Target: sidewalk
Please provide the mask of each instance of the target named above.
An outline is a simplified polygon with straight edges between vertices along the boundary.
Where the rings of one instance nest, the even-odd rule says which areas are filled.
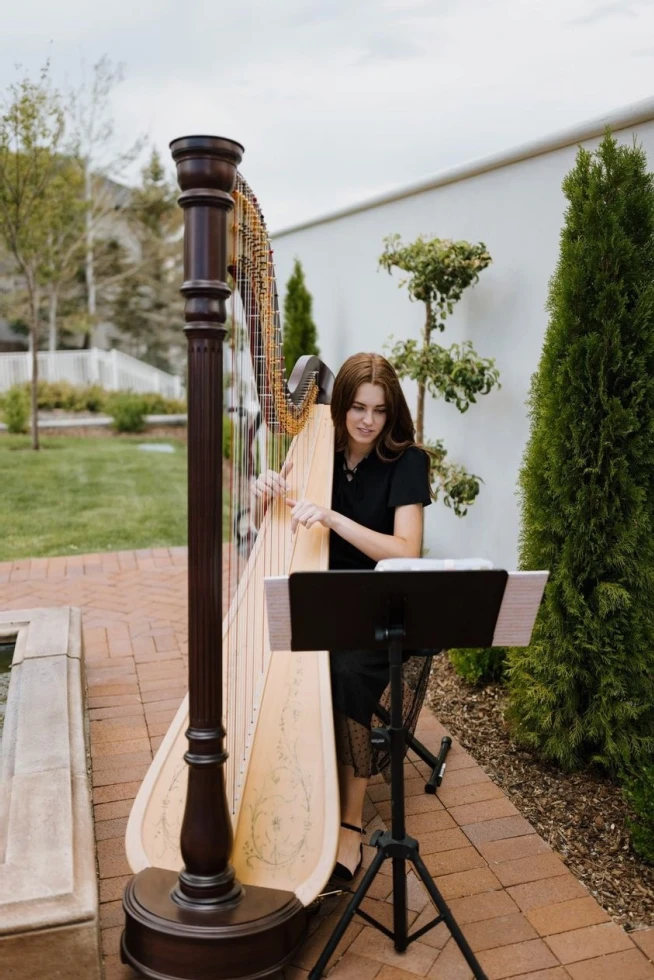
[[[131,803],[185,691],[187,643],[186,549],[174,548],[0,563],[0,609],[71,605],[82,608],[93,770],[93,792],[106,980],[125,980],[135,975],[120,963],[118,952],[123,919],[121,897],[130,873],[124,856],[123,839]],[[423,793],[425,766],[414,757],[406,761],[407,831],[419,839],[421,854],[491,980],[615,980],[654,980],[654,929],[628,934],[614,923],[478,765],[455,741],[448,757],[447,774],[436,798]],[[330,976],[342,980],[412,980],[416,977],[467,980],[472,976],[443,924],[425,935],[403,954],[395,954],[391,941],[361,920],[352,922],[337,952]],[[347,900],[314,920],[313,934],[284,975],[287,980],[305,980]],[[365,815],[367,835],[390,819],[389,788],[379,779],[370,786]],[[389,863],[375,881],[363,908],[391,925]],[[433,916],[424,888],[409,874],[410,917],[418,928]],[[427,709],[421,715],[417,736],[436,751],[445,731]],[[372,859],[372,848],[365,846],[365,864]]]

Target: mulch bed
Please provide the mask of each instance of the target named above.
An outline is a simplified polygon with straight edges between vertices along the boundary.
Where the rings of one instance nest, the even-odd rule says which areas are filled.
[[[497,684],[482,688],[471,686],[458,676],[446,655],[434,659],[426,700],[439,720],[503,790],[523,816],[563,859],[569,868],[614,920],[628,930],[654,925],[654,866],[647,864],[631,851],[627,826],[629,811],[618,786],[597,771],[564,773],[538,759],[512,741],[503,718],[506,699],[504,689]]]

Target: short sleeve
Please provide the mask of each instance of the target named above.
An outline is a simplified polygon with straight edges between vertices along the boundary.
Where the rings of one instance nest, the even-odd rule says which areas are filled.
[[[431,502],[429,475],[429,456],[421,449],[415,446],[408,448],[393,465],[388,502],[388,506],[393,508],[410,504],[420,503],[427,507]]]

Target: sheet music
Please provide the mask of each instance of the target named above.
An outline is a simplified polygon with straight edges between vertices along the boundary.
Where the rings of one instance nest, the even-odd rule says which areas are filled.
[[[264,586],[267,608],[270,645],[271,650],[291,650],[291,626],[289,588],[289,579],[287,575],[264,578]]]
[[[528,646],[549,573],[545,571],[517,571],[508,573],[508,578],[493,637],[492,646]],[[265,578],[264,582],[271,650],[290,650],[292,641],[289,584],[288,575]],[[376,570],[409,571],[429,570],[434,571],[450,571],[444,565],[444,560],[408,560],[398,559],[379,563]],[[459,559],[456,570],[472,570],[469,563],[485,562],[484,566],[475,565],[475,570],[487,565],[484,559]],[[411,564],[413,568],[397,567],[405,563]]]
[[[509,573],[508,579],[493,638],[492,646],[529,646],[531,635],[549,573],[545,571],[518,571]]]

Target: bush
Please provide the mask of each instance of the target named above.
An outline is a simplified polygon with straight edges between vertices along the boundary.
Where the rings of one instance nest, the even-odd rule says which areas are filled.
[[[222,443],[222,455],[225,460],[230,460],[232,453],[232,421],[230,417],[226,412],[223,416]]]
[[[127,394],[141,402],[145,415],[161,415],[186,414],[187,408],[185,401],[174,399],[167,399],[157,393],[141,393],[111,392],[106,394],[104,409],[111,415],[111,405],[114,400],[121,400]]]
[[[654,865],[654,764],[644,767],[635,774],[625,779],[623,790],[626,799],[636,815],[636,820],[629,820],[628,824],[631,836],[632,849],[640,856]]]
[[[110,392],[98,385],[83,386],[75,386],[66,381],[52,382],[40,380],[37,386],[38,408],[45,411],[62,410],[69,412],[87,412],[98,413],[106,411],[111,415],[110,406],[114,399],[123,397],[124,392]],[[133,396],[142,399],[146,415],[155,414],[186,414],[186,405],[182,399],[167,399],[157,393],[143,393]],[[30,388],[28,384],[23,386],[29,394]]]
[[[29,395],[23,386],[16,385],[8,390],[3,400],[4,404],[3,409],[4,420],[10,433],[15,434],[22,434],[27,432],[30,415],[30,404]]]
[[[648,173],[644,152],[636,145],[620,145],[608,133],[594,154],[580,148],[575,166],[562,184],[568,203],[558,265],[550,286],[548,323],[540,364],[532,382],[530,402],[531,431],[520,476],[522,515],[520,567],[525,570],[550,569],[550,576],[529,647],[509,652],[509,717],[521,742],[568,769],[596,761],[615,772],[649,759],[654,748],[654,252],[654,178]]]
[[[147,415],[176,414],[175,410],[170,408],[170,402],[173,400],[168,400],[158,393],[140,393],[138,397],[142,399]],[[186,409],[181,409],[182,412]]]
[[[108,408],[109,413],[113,418],[113,428],[120,432],[142,432],[145,428],[145,417],[147,413],[145,404],[142,398],[135,394],[124,393],[111,398]]]
[[[79,402],[79,389],[68,382],[49,382],[41,380],[37,385],[37,397],[39,409],[48,411],[57,410],[75,411]],[[29,383],[25,388],[29,390]]]
[[[81,389],[80,396],[84,403],[86,410],[95,413],[103,412],[107,399],[107,394],[104,389],[97,385],[93,385],[85,389]]]
[[[448,650],[449,658],[458,674],[469,683],[477,685],[484,685],[503,680],[505,674],[507,651],[503,648],[478,648],[456,649]]]

